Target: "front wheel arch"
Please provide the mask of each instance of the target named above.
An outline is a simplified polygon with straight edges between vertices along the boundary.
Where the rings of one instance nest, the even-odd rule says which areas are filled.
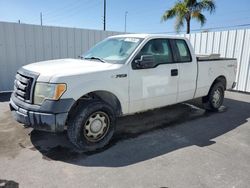
[[[68,124],[68,121],[73,117],[77,110],[82,104],[83,106],[85,102],[92,100],[99,100],[104,102],[108,104],[112,107],[115,112],[115,115],[118,117],[122,115],[123,114],[122,109],[121,103],[117,96],[114,94],[108,91],[102,90],[95,90],[97,91],[90,92],[81,96],[78,100],[77,99],[73,105],[72,105],[70,110],[68,113],[68,115],[66,123],[66,128]]]

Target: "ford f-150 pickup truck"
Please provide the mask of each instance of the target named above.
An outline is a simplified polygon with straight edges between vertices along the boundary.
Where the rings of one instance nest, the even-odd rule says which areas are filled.
[[[112,137],[115,130],[116,121],[117,117],[144,111],[178,103],[196,98],[201,98],[207,110],[216,111],[222,105],[225,90],[234,87],[236,74],[236,59],[221,58],[217,55],[210,55],[196,56],[190,43],[186,38],[173,36],[146,34],[128,34],[109,37],[102,41],[77,59],[62,59],[40,62],[27,65],[18,70],[15,78],[14,89],[10,101],[10,108],[15,119],[19,122],[38,130],[57,132],[67,130],[69,140],[77,147],[85,151],[89,151],[99,149],[108,143]]]

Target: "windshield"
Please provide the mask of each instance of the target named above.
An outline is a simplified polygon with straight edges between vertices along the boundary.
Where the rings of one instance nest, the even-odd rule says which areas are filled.
[[[121,38],[109,38],[102,41],[96,45],[82,56],[84,59],[88,59],[97,60],[110,63],[117,63],[124,64],[129,56],[130,56],[135,49],[140,43],[143,40],[139,38],[123,37],[119,37]]]

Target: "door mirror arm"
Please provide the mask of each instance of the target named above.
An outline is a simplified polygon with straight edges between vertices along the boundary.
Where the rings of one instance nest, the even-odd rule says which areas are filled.
[[[133,69],[145,69],[154,68],[156,65],[154,58],[154,56],[152,55],[143,55],[139,58],[141,59],[138,59],[134,60],[133,67],[132,65]]]
[[[142,59],[140,58],[141,59],[136,59],[134,62],[134,64],[137,66],[135,67],[139,69],[142,68]]]

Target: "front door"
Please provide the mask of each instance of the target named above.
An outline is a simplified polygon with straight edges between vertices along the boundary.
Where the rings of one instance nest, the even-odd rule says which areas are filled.
[[[169,40],[167,39],[152,39],[147,42],[134,59],[132,63],[135,63],[135,60],[140,59],[142,55],[147,56],[152,56],[156,64],[155,68],[141,69],[131,68],[129,76],[130,76],[129,91],[130,102],[129,105],[129,112],[132,113],[160,107],[176,103],[177,99],[178,79],[178,64],[174,63],[174,59],[172,53]]]

